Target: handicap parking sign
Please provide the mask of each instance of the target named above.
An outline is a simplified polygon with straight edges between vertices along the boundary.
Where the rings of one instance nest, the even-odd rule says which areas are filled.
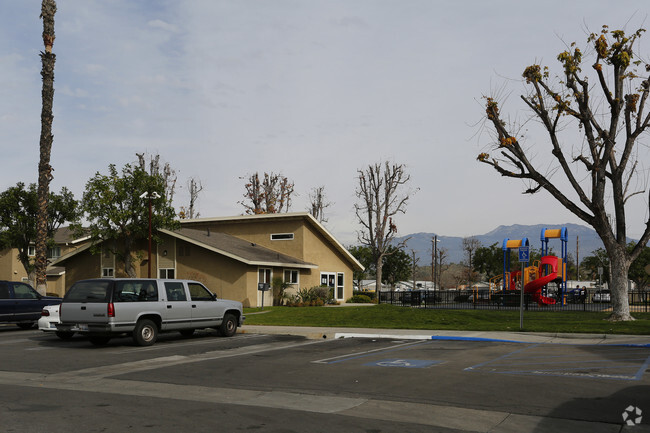
[[[521,262],[525,263],[529,262],[529,246],[522,246],[518,248],[519,258],[519,262]]]

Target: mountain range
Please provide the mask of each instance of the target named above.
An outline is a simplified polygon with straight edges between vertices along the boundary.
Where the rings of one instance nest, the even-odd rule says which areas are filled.
[[[474,235],[480,242],[482,247],[488,247],[496,243],[500,249],[505,239],[518,239],[527,238],[532,249],[541,249],[541,232],[543,228],[552,229],[567,228],[568,234],[568,252],[574,259],[578,253],[580,260],[591,255],[596,249],[604,247],[602,242],[595,231],[588,227],[576,224],[550,225],[520,225],[500,226],[483,235]],[[395,244],[406,240],[405,252],[415,251],[416,257],[420,266],[430,265],[432,261],[432,246],[435,233],[415,233],[394,239]],[[445,263],[459,263],[466,260],[465,254],[462,248],[463,237],[446,236],[437,234],[438,248],[446,250]],[[561,249],[561,241],[557,239],[550,239],[548,245],[559,256]]]

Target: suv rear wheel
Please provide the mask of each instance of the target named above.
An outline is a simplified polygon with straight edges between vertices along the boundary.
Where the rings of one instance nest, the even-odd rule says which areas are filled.
[[[152,345],[156,342],[157,338],[158,330],[157,325],[152,321],[148,319],[140,319],[137,323],[135,328],[133,332],[133,339],[136,344],[140,346],[148,346]]]

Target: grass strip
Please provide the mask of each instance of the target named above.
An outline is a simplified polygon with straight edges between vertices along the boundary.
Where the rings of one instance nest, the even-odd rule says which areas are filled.
[[[519,331],[519,311],[419,309],[382,304],[373,306],[346,307],[266,307],[262,313],[258,307],[245,309],[246,319],[245,324],[250,325],[373,328],[388,329],[494,331]],[[650,335],[650,313],[632,313],[637,321],[625,322],[611,322],[607,320],[609,313],[572,311],[550,312],[524,312],[524,331],[532,332]]]

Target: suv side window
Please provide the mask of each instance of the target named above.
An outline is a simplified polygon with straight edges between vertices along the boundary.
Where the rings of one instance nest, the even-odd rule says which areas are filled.
[[[197,283],[187,283],[190,291],[191,301],[210,301],[214,300],[213,294],[202,285]]]
[[[186,293],[182,282],[166,282],[164,283],[168,301],[186,301],[187,299]]]
[[[38,299],[38,293],[36,292],[28,285],[20,283],[14,283],[14,294],[16,299]]]
[[[117,281],[115,285],[113,300],[115,302],[149,302],[158,300],[158,292],[154,281],[147,280],[127,281]]]

